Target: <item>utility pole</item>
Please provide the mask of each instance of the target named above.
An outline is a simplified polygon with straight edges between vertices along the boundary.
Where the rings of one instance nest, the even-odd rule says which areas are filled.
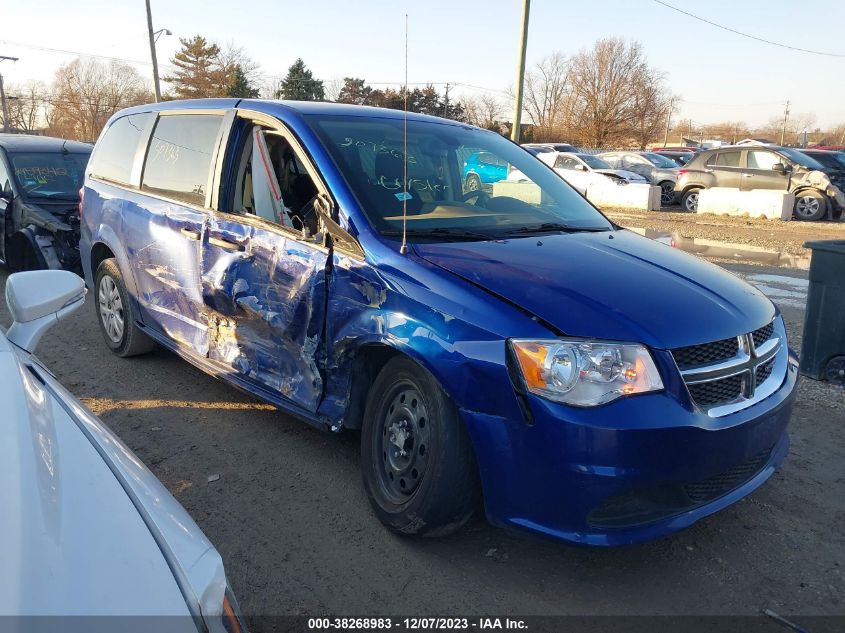
[[[511,140],[519,144],[521,133],[521,120],[523,97],[523,91],[528,30],[530,7],[530,0],[523,0],[522,27],[520,41],[520,48],[517,78],[515,89],[515,98],[513,120],[513,124],[511,134]]]
[[[787,100],[785,105],[784,116],[781,133],[780,144],[782,146],[784,145],[786,128],[788,117],[790,112],[789,108],[790,104],[790,100]]]
[[[670,124],[674,103],[674,96],[670,100],[669,108],[668,109],[666,126],[663,146],[666,147],[668,143],[668,139],[670,128]]]
[[[448,118],[449,96],[450,85],[447,81],[445,88],[444,109],[443,116],[444,118]]]
[[[151,13],[150,0],[145,0],[146,4],[146,10],[148,30],[150,49],[152,61],[155,99],[157,103],[161,101],[161,96],[159,76],[154,33]]]
[[[0,74],[0,102],[2,102],[3,126],[3,133],[9,133],[9,116],[7,100],[4,88],[2,74]],[[15,62],[20,58],[0,55],[0,61],[9,60]]]

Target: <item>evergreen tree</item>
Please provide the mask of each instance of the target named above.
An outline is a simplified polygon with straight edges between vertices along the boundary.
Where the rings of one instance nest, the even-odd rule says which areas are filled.
[[[240,64],[235,64],[231,72],[231,78],[227,96],[239,98],[258,98],[259,94],[259,90],[250,84],[249,80]]]
[[[190,39],[180,39],[183,48],[175,54],[171,61],[176,68],[172,75],[164,76],[164,80],[172,85],[175,98],[197,98],[226,96],[230,83],[230,74],[227,68],[220,64],[220,49],[214,42],[208,42],[203,36],[197,35]]]
[[[323,82],[313,78],[312,72],[305,66],[304,61],[300,58],[291,65],[286,76],[281,82],[275,93],[275,98],[306,101],[324,101],[325,94]]]
[[[373,89],[365,83],[365,79],[346,77],[337,99],[337,103],[343,103],[359,105],[372,105],[371,98],[373,93]]]

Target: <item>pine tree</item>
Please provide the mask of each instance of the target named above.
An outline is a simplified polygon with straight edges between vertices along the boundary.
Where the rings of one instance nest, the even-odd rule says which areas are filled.
[[[244,72],[240,64],[236,64],[232,69],[230,83],[227,96],[239,98],[257,98],[259,95],[259,90],[251,85],[248,78]]]
[[[372,88],[366,84],[364,79],[346,77],[337,99],[337,103],[342,103],[360,105],[370,105],[373,92]]]
[[[180,39],[183,48],[175,54],[171,61],[176,68],[172,75],[164,76],[164,80],[172,85],[175,98],[197,98],[226,96],[230,85],[230,73],[220,62],[220,48],[214,42],[208,42],[203,36],[197,35],[190,39]]]
[[[286,76],[281,82],[275,93],[275,98],[306,101],[324,101],[325,94],[323,82],[313,78],[312,72],[305,66],[304,61],[300,58],[291,65]]]

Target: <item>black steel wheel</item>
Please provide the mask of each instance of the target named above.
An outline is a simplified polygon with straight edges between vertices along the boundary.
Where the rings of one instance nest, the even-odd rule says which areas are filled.
[[[467,431],[454,406],[431,374],[408,358],[396,357],[387,363],[371,386],[367,401],[362,430],[362,466],[364,485],[375,513],[386,526],[402,534],[440,536],[455,532],[469,519],[478,504],[479,492],[477,470]]]

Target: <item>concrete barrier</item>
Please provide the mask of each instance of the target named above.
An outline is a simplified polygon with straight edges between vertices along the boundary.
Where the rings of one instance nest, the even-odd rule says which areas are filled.
[[[736,188],[724,188],[719,187],[701,190],[699,194],[697,212],[737,216],[745,216],[759,218],[787,220],[791,220],[795,201],[794,194],[778,190],[766,190],[762,189],[743,191]]]
[[[593,186],[589,187],[586,192],[587,199],[600,208],[621,208],[634,210],[659,211],[661,207],[661,190],[659,186],[644,184],[636,184],[618,185],[609,181],[607,185]]]

